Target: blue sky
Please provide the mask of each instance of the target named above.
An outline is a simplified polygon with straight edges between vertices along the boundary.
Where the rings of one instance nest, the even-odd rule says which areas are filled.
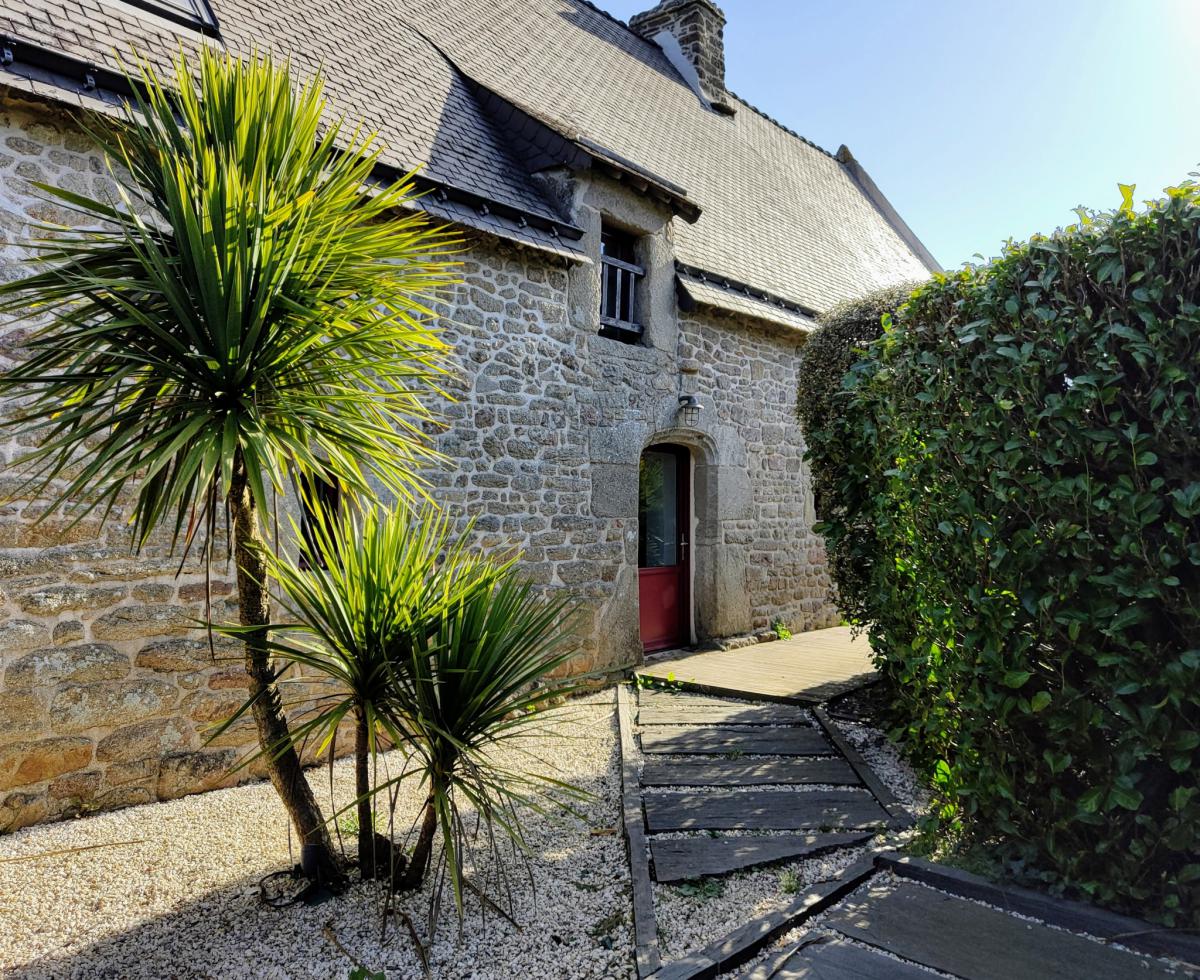
[[[1200,86],[1200,0],[718,0],[726,15],[727,83],[733,91],[831,152],[845,142],[921,238],[946,268],[956,267],[976,254],[995,255],[1006,237],[1023,238],[1072,222],[1076,205],[1107,209],[1120,204],[1117,182],[1136,183],[1139,202],[1200,168],[1200,126],[1195,113]],[[624,20],[656,0],[597,0],[598,5]]]

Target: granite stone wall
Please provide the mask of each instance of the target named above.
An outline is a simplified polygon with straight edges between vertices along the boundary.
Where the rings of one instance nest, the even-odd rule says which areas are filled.
[[[656,310],[645,345],[632,346],[598,336],[592,318],[598,271],[491,239],[472,239],[463,258],[462,281],[440,312],[456,365],[431,435],[449,463],[426,473],[437,500],[474,523],[481,548],[524,553],[523,569],[541,588],[567,591],[576,601],[578,650],[570,672],[603,678],[637,661],[641,654],[637,615],[637,463],[645,446],[668,440],[691,448],[695,467],[695,639],[705,641],[764,629],[780,617],[795,631],[835,623],[820,540],[812,532],[812,504],[794,412],[797,335],[713,312],[672,314],[669,219],[599,180],[557,188],[597,242],[601,212],[622,211],[627,224],[643,231],[652,281],[671,291],[646,297],[645,308]],[[58,516],[36,525],[39,501],[21,499],[11,464],[32,444],[25,434],[0,444],[4,500],[0,509],[0,831],[55,817],[171,797],[255,776],[254,767],[231,777],[229,767],[255,743],[248,724],[205,746],[206,730],[241,704],[245,683],[237,646],[218,641],[215,660],[195,622],[204,613],[204,578],[195,560],[180,574],[162,539],[135,557],[119,509],[102,528],[92,516],[73,526]],[[97,195],[107,186],[103,162],[70,118],[48,106],[0,91],[0,280],[22,274],[31,220],[70,221],[71,217],[41,200],[29,181],[46,181]],[[232,617],[231,572],[223,563],[213,571],[214,615]],[[678,428],[678,397],[696,391],[706,406],[698,427]],[[23,328],[0,324],[0,365],[18,354]]]

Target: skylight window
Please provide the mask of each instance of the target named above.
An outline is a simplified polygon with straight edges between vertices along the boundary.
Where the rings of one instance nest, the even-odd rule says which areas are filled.
[[[176,22],[200,29],[208,33],[216,33],[217,22],[207,0],[122,0],[128,5],[152,12]]]

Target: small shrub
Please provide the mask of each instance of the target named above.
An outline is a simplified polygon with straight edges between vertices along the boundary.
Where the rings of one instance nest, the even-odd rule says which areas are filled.
[[[791,638],[793,634],[789,627],[781,619],[777,619],[772,623],[771,628],[779,640],[787,640]]]
[[[780,890],[786,894],[795,894],[799,892],[803,886],[803,882],[799,874],[793,869],[788,868],[783,870],[780,874],[779,879],[779,884]]]
[[[848,568],[855,596],[893,700],[893,733],[929,775],[938,793],[937,825],[965,843],[992,842],[999,861],[1028,878],[1176,926],[1200,925],[1200,574],[1200,190],[1188,183],[1137,214],[1129,206],[1110,216],[1084,215],[1076,228],[1014,246],[989,265],[938,276],[901,307],[884,335],[843,381],[836,417],[810,436],[814,469],[837,502],[824,526],[840,587]]]

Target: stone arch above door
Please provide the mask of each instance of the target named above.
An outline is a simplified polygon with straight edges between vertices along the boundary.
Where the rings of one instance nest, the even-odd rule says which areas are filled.
[[[638,523],[638,464],[643,450],[652,445],[665,443],[687,447],[693,454],[693,542],[694,566],[692,599],[696,639],[700,642],[745,633],[751,629],[751,605],[746,589],[747,551],[736,539],[734,524],[752,519],[755,511],[744,445],[731,428],[710,423],[697,428],[655,427],[639,421],[616,426],[592,428],[589,448],[593,516],[621,521],[625,531],[625,561],[618,573],[616,590],[600,618],[605,641],[622,662],[635,662],[642,654],[638,622],[637,535]]]

